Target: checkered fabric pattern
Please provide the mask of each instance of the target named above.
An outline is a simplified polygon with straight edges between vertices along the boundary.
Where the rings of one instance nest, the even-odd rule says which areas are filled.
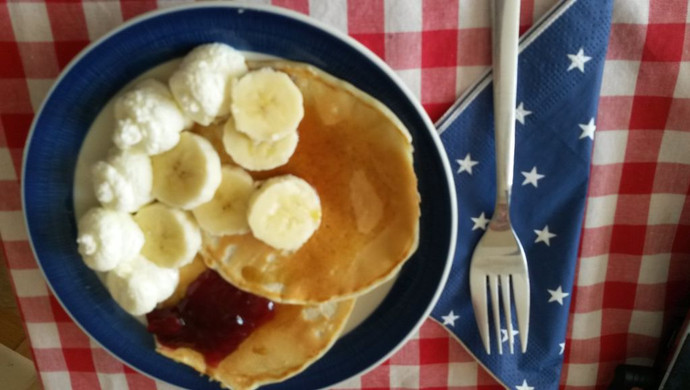
[[[584,223],[576,287],[572,302],[563,379],[567,389],[588,389],[610,383],[614,367],[621,363],[651,365],[660,347],[660,339],[675,311],[688,298],[690,275],[690,112],[690,16],[687,1],[636,1],[616,1],[602,87],[592,163],[588,204]]]
[[[618,0],[615,4],[608,55],[606,61],[594,147],[591,180],[581,246],[581,257],[570,307],[571,313],[561,385],[567,389],[604,388],[612,379],[614,366],[622,363],[651,364],[659,349],[662,335],[679,303],[690,293],[690,111],[690,17],[687,0]],[[41,378],[46,389],[157,389],[173,388],[132,371],[95,344],[73,323],[48,290],[29,247],[21,212],[20,193],[21,158],[30,122],[57,75],[82,48],[132,16],[179,1],[58,1],[0,2],[0,226],[2,244]],[[489,2],[484,0],[275,0],[271,3],[304,12],[358,39],[387,62],[419,98],[432,118],[436,119],[491,65]],[[384,364],[365,374],[338,385],[338,389],[432,388],[471,389],[503,388],[438,324],[428,320],[414,337]],[[522,0],[521,27],[523,32],[554,4],[556,0]]]

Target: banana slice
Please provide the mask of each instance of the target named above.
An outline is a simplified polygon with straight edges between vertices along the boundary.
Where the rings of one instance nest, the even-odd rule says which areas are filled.
[[[250,198],[249,205],[248,222],[252,232],[256,238],[277,249],[290,250],[295,250],[301,247],[312,235],[320,225],[321,217],[321,208],[320,199],[316,191],[304,180],[292,175],[286,175],[268,179]]]
[[[254,190],[254,183],[252,177],[240,167],[222,166],[222,181],[214,196],[210,201],[199,206],[192,211],[200,227],[207,232],[216,235],[244,234],[250,230],[247,220],[247,212],[249,199]]]
[[[194,208],[211,200],[221,181],[221,165],[219,156],[209,141],[198,135],[187,132],[183,132],[177,145],[172,149],[164,153],[151,157],[153,172],[153,185],[152,192],[154,197],[164,203],[187,210]]]
[[[201,246],[201,233],[198,227],[189,214],[183,211],[171,208],[161,203],[154,203],[143,208],[135,214],[134,219],[144,234],[145,242],[141,251],[142,255],[158,266],[168,268],[178,268],[191,262]]]
[[[249,170],[255,171],[268,170],[278,167],[287,163],[297,147],[299,137],[296,131],[290,133],[286,136],[278,140],[270,142],[265,142],[255,141],[243,133],[237,131],[233,120],[229,119],[225,125],[223,135],[223,144],[226,151],[232,158],[234,162]]]
[[[232,98],[231,111],[234,117],[237,129],[257,141],[274,141],[283,138],[296,130],[304,115],[303,98],[299,89],[287,74],[268,68],[265,68],[245,74],[232,88]]]

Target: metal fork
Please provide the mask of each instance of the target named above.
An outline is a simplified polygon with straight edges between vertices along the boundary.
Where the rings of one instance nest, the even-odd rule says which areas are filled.
[[[499,306],[499,290],[501,297],[509,343],[510,353],[514,353],[513,329],[511,307],[511,290],[513,296],[522,352],[526,351],[528,336],[530,297],[528,269],[523,248],[511,225],[510,218],[510,196],[513,179],[515,132],[515,110],[517,77],[518,33],[520,0],[494,0],[493,5],[493,28],[492,37],[493,59],[493,81],[496,165],[496,201],[493,215],[485,232],[474,251],[471,261],[470,272],[470,286],[472,301],[479,332],[487,353],[491,354],[489,328],[489,303],[487,297],[487,289],[491,296],[491,304],[499,354],[503,353],[501,338],[501,322]]]

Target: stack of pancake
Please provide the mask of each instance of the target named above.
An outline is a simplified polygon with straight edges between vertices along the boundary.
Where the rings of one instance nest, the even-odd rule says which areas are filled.
[[[291,174],[304,179],[316,189],[321,200],[322,218],[320,227],[302,247],[293,252],[280,251],[255,238],[252,234],[220,236],[204,235],[202,249],[195,262],[182,269],[177,291],[164,305],[173,305],[182,298],[189,283],[208,267],[215,270],[227,281],[242,290],[276,302],[275,316],[258,328],[216,366],[207,364],[202,354],[189,347],[171,348],[158,343],[157,349],[161,354],[188,365],[233,389],[251,389],[263,384],[281,381],[300,372],[324,354],[338,338],[351,312],[356,298],[395,276],[417,247],[420,210],[416,176],[413,169],[411,137],[400,121],[383,104],[351,85],[309,65],[283,61],[249,62],[250,69],[270,67],[288,74],[303,93],[305,115],[298,128],[299,138],[297,149],[287,164],[273,170],[249,173],[258,181],[278,175]],[[197,127],[192,130],[210,140],[225,163],[234,164],[222,146],[222,123]]]

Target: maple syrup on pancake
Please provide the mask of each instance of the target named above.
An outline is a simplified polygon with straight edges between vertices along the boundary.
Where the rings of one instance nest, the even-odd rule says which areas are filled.
[[[363,279],[371,285],[397,269],[415,246],[419,215],[419,202],[409,143],[393,121],[371,104],[342,87],[324,82],[305,68],[298,67],[281,69],[292,76],[303,93],[305,114],[298,128],[299,142],[295,152],[286,165],[267,171],[248,171],[256,181],[286,174],[293,174],[305,180],[316,189],[321,200],[322,216],[321,225],[310,239],[295,253],[284,254],[261,242],[250,234],[222,236],[218,238],[219,246],[213,257],[220,260],[216,265],[226,278],[246,290],[262,285],[285,286],[280,296],[315,302],[321,302],[359,290]],[[233,164],[222,144],[223,124],[204,127],[198,125],[194,130],[209,139],[218,151],[223,163]],[[224,259],[227,247],[234,247],[232,259]]]

